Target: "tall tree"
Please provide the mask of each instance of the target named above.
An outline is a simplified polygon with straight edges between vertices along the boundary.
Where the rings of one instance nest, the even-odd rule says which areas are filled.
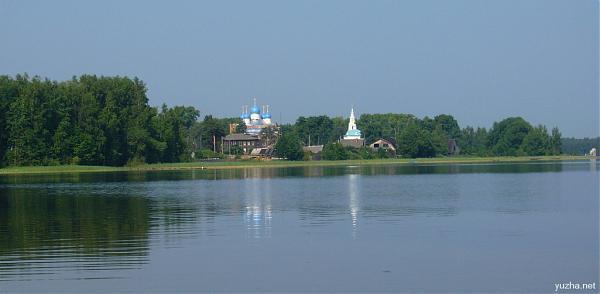
[[[552,156],[553,155],[560,155],[562,152],[562,135],[558,128],[554,127],[551,132],[550,147]]]
[[[202,123],[202,146],[207,147],[215,152],[219,150],[218,146],[220,143],[220,139],[224,136],[226,132],[224,123],[215,118],[211,115],[206,115]]]
[[[385,114],[362,114],[357,122],[357,127],[363,132],[366,142],[369,143],[381,138],[395,138],[409,125],[419,121],[416,117],[410,114],[401,114],[387,113]]]
[[[461,131],[458,123],[454,117],[450,115],[446,114],[442,114],[434,117],[433,122],[434,120],[434,128],[443,134],[446,139],[459,139],[461,135]]]
[[[528,134],[524,137],[522,143],[520,147],[520,154],[534,156],[549,155],[551,152],[550,139],[546,127],[541,125],[531,129]]]
[[[327,143],[335,140],[335,137],[333,135],[333,120],[326,116],[316,116],[306,117],[300,116],[297,120],[294,126],[300,140],[306,145],[318,145]]]
[[[48,80],[42,80],[35,76],[31,81],[27,82],[22,89],[19,96],[11,104],[9,109],[8,124],[8,128],[11,135],[9,139],[9,144],[12,148],[9,153],[9,157],[11,164],[18,165],[33,165],[48,164],[50,160],[51,154],[52,134],[57,126],[54,110],[49,102],[52,98],[50,96],[55,94],[53,89],[56,85]]]
[[[332,123],[333,125],[331,135],[331,141],[333,142],[338,140],[342,138],[345,133],[346,133],[348,125],[348,119],[346,119],[342,117],[335,117],[333,118],[332,119]],[[326,143],[328,142],[324,142],[322,143]]]
[[[19,91],[18,82],[14,80],[7,76],[0,76],[0,167],[6,164],[6,154],[8,150],[9,134],[8,116],[11,103],[19,96]],[[20,76],[17,76],[17,80],[22,79]]]
[[[433,157],[436,155],[435,149],[430,132],[419,128],[417,124],[411,124],[404,129],[398,137],[397,155],[398,154],[404,157],[414,158]]]
[[[461,135],[458,143],[461,149],[461,154],[484,156],[488,154],[486,146],[487,140],[487,130],[484,128],[479,128],[475,129],[469,125],[461,131]]]
[[[282,133],[277,142],[275,148],[278,155],[292,161],[301,160],[303,157],[303,152],[300,140],[295,132],[288,132]]]
[[[511,117],[495,123],[489,133],[488,140],[488,146],[494,155],[507,156],[516,156],[525,136],[533,129],[531,125],[521,117]]]

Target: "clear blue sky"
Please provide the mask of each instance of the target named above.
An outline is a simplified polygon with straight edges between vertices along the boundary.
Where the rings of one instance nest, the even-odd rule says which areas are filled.
[[[358,113],[412,113],[420,117],[446,113],[454,115],[462,127],[469,125],[490,127],[493,122],[509,116],[522,116],[533,123],[559,127],[565,136],[596,136],[599,129],[599,6],[597,0],[439,1],[160,1],[40,1],[0,0],[0,74],[27,73],[60,80],[83,74],[138,76],[146,82],[151,105],[190,105],[218,116],[237,116],[242,104],[249,104],[252,97],[258,97],[259,103],[270,104],[275,119],[289,122],[301,115],[348,115],[350,105],[354,104]]]

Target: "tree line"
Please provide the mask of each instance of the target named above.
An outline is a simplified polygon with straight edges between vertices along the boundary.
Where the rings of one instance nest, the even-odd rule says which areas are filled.
[[[566,154],[577,155],[581,155],[589,153],[592,148],[596,148],[596,150],[600,150],[600,137],[590,138],[563,138],[562,143],[562,152]]]
[[[209,115],[199,121],[199,111],[193,107],[180,106],[170,107],[150,107],[146,94],[146,85],[138,78],[116,77],[100,77],[93,75],[84,75],[60,82],[23,75],[0,76],[0,166],[46,165],[69,164],[120,166],[128,164],[189,161],[195,151],[198,158],[215,156],[216,142],[224,135],[230,123],[241,122],[236,118],[215,118]]]
[[[203,158],[223,157],[221,140],[229,131],[229,124],[238,124],[236,132],[244,132],[244,125],[239,118],[216,118],[209,114],[201,118],[199,110],[189,106],[153,107],[149,105],[144,82],[136,78],[84,75],[61,82],[23,75],[0,76],[0,166],[45,165],[71,164],[119,166],[130,164],[191,161]],[[548,129],[543,125],[533,126],[521,117],[511,117],[495,123],[490,129],[469,127],[461,128],[455,118],[445,113],[434,117],[419,118],[411,114],[362,114],[357,121],[358,128],[362,130],[367,144],[381,138],[393,139],[397,142],[396,153],[375,152],[367,148],[349,149],[337,144],[347,130],[348,118],[322,116],[300,117],[292,124],[281,125],[279,131],[268,129],[269,141],[278,143],[276,148],[282,156],[296,160],[308,158],[302,151],[302,145],[324,145],[323,159],[381,158],[386,157],[432,157],[446,154],[448,139],[455,139],[462,150],[460,154],[482,156],[554,155],[561,153],[562,140],[559,128]]]
[[[490,130],[480,127],[476,128],[469,126],[461,128],[453,116],[446,114],[437,115],[433,118],[425,117],[421,119],[411,114],[401,114],[389,113],[385,114],[362,114],[357,121],[357,127],[363,132],[366,144],[371,143],[381,138],[390,139],[396,142],[396,153],[379,152],[375,153],[368,148],[346,148],[337,142],[343,137],[347,127],[348,120],[339,117],[331,118],[324,116],[300,117],[293,125],[289,125],[282,128],[284,136],[287,134],[296,140],[298,145],[324,144],[323,159],[365,159],[400,156],[409,158],[442,156],[447,154],[448,140],[453,138],[457,142],[463,155],[486,156],[525,156],[556,155],[561,154],[562,139],[559,129],[555,127],[550,131],[543,125],[534,126],[520,117],[509,117],[499,122],[495,122]],[[286,150],[299,148],[292,148],[286,145]],[[292,157],[298,159],[298,155]]]

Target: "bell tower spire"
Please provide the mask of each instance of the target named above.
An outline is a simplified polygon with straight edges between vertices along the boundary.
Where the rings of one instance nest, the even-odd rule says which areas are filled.
[[[354,111],[353,106],[352,106],[348,124],[348,129],[345,135],[344,134],[344,139],[361,139],[362,134],[360,130],[357,129],[355,115]]]
[[[354,111],[353,107],[352,106],[350,116],[349,118],[348,131],[357,129],[356,128],[356,123]]]

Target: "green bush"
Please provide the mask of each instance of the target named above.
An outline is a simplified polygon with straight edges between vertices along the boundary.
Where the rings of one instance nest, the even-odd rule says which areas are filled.
[[[293,132],[288,132],[281,135],[276,144],[275,148],[278,155],[292,161],[301,160],[304,158],[304,153],[299,139],[297,135]]]
[[[349,158],[349,155],[347,149],[341,144],[337,142],[333,142],[335,143],[330,143],[325,145],[323,148],[322,155],[322,159],[327,160],[345,160]]]

